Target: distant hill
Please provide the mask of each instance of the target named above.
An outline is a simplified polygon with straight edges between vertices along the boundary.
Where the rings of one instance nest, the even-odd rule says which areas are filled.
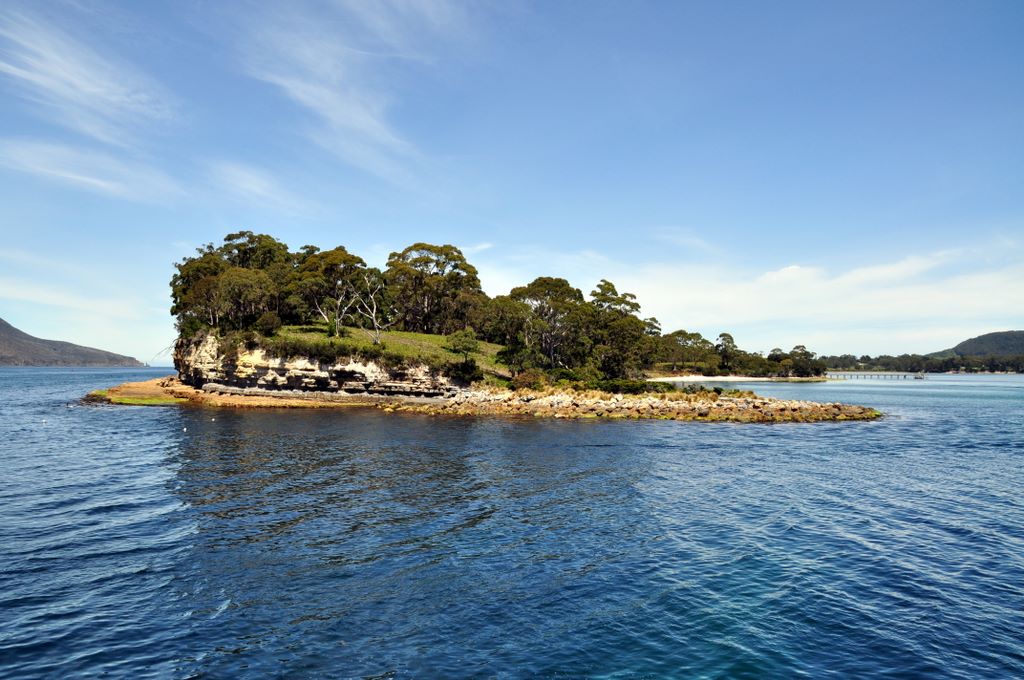
[[[0,365],[33,366],[140,366],[144,365],[134,358],[66,342],[40,339],[27,334],[15,328],[0,318]]]
[[[990,333],[966,340],[950,349],[928,355],[932,357],[943,358],[955,356],[1015,356],[1024,355],[1024,330],[1016,330]]]

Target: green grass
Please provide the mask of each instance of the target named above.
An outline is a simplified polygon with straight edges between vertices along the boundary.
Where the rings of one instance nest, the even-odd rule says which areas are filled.
[[[107,389],[101,389],[89,393],[89,398],[95,398],[104,400],[112,404],[123,405],[156,406],[173,405],[186,402],[188,400],[180,398],[160,396],[156,397],[127,397],[111,395]]]
[[[328,339],[326,335],[326,325],[283,326],[276,335],[282,339],[316,343],[322,343],[328,340],[339,345],[372,352],[380,348],[411,363],[424,363],[435,366],[462,360],[462,355],[447,350],[447,336],[399,331],[387,331],[382,333],[381,346],[375,346],[369,334],[361,328],[348,328],[346,337],[335,339]],[[497,344],[480,341],[479,350],[471,355],[484,373],[501,377],[510,377],[508,367],[497,362],[496,355],[503,347]]]
[[[156,397],[142,398],[120,397],[109,397],[112,404],[126,405],[155,406],[173,405],[186,402],[186,399],[170,397]]]

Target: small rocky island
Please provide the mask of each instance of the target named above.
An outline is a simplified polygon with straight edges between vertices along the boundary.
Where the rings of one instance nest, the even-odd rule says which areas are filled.
[[[686,330],[662,334],[656,318],[641,318],[635,297],[603,279],[588,299],[564,279],[543,276],[494,299],[482,292],[476,270],[456,247],[418,243],[390,256],[386,271],[376,270],[341,246],[325,252],[309,245],[294,253],[273,237],[240,231],[180,262],[170,285],[179,334],[174,353],[176,376],[102,390],[89,396],[93,400],[142,405],[189,404],[219,407],[334,407],[371,406],[387,410],[459,415],[503,415],[566,418],[634,418],[743,422],[808,422],[875,419],[881,414],[867,407],[762,398],[751,392],[649,381],[648,376],[680,371],[715,376],[726,372],[808,378],[824,371],[802,345],[787,353],[775,349],[768,357],[740,350],[727,332],[714,343]]]
[[[362,406],[394,411],[432,414],[518,416],[561,418],[603,418],[765,423],[873,420],[881,413],[863,406],[765,398],[746,391],[706,389],[700,386],[652,393],[628,394],[560,387],[508,389],[493,385],[462,386],[425,364],[391,367],[353,357],[327,364],[304,357],[274,357],[262,349],[241,349],[224,355],[217,352],[217,340],[212,334],[197,342],[180,343],[175,358],[180,375],[123,385],[89,395],[91,400],[130,405],[186,405],[239,408],[332,408]]]

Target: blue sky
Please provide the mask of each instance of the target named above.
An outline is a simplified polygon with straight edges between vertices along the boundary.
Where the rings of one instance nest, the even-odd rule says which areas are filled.
[[[742,347],[761,351],[803,343],[821,353],[929,352],[988,331],[1024,327],[1024,4],[1018,2],[446,2],[148,2],[8,2],[0,13],[0,317],[35,335],[93,345],[163,364],[174,334],[167,286],[173,262],[239,228],[272,233],[291,245],[345,246],[376,264],[413,241],[456,243],[480,270],[485,290],[498,295],[539,275],[564,275],[586,292],[602,277],[633,293],[667,330],[731,331]]]

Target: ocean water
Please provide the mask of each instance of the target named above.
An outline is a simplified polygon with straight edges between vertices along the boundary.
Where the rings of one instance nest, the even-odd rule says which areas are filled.
[[[439,418],[374,411],[215,411],[185,408],[82,406],[77,399],[91,389],[159,374],[153,370],[2,369],[0,378],[0,678],[531,677],[913,677],[984,678],[1024,676],[1024,379],[1016,376],[933,377],[925,381],[758,385],[761,393],[867,404],[889,414],[873,423],[762,425]]]

